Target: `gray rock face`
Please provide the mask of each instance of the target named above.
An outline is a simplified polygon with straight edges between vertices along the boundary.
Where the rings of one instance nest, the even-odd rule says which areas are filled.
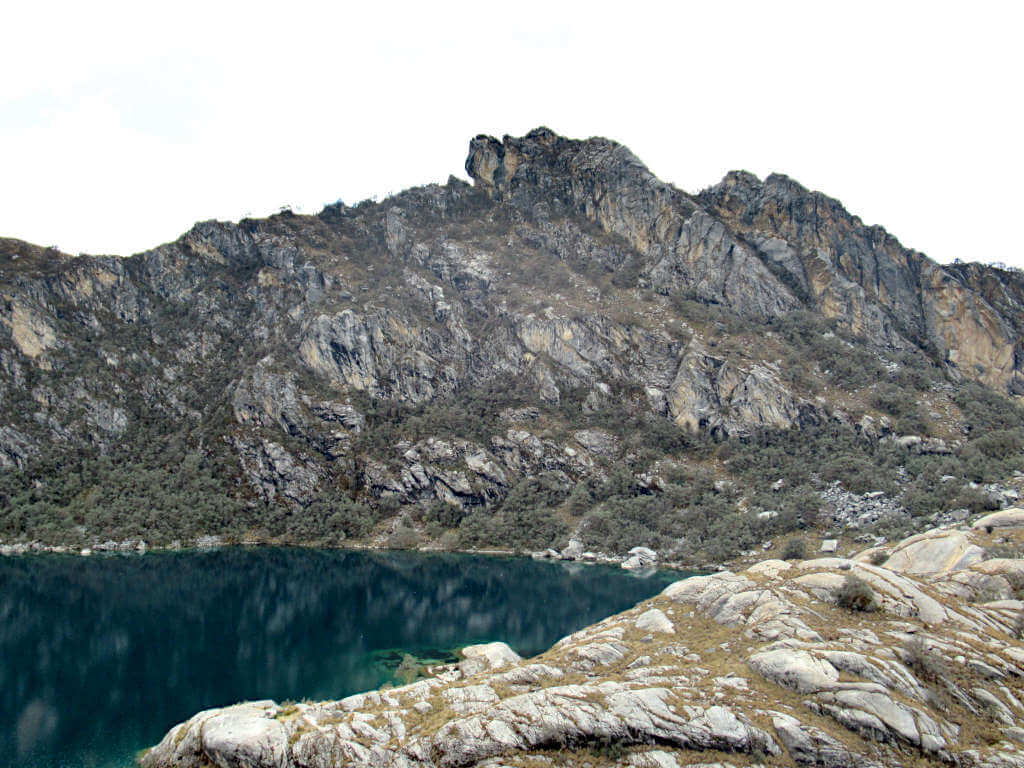
[[[843,393],[808,394],[782,362],[788,343],[765,324],[801,311],[834,319],[874,352],[891,357],[916,345],[940,351],[950,372],[1009,391],[1024,391],[1017,350],[1024,316],[1024,281],[1012,273],[976,265],[939,266],[856,219],[835,202],[777,175],[762,181],[740,172],[695,197],[660,181],[626,148],[608,139],[570,140],[540,128],[520,138],[474,138],[465,164],[474,186],[456,180],[409,190],[378,204],[330,205],[316,217],[282,214],[258,221],[199,223],[176,241],[128,258],[72,256],[10,240],[0,242],[0,469],[23,466],[43,448],[107,450],[139,438],[140,427],[158,425],[202,453],[225,445],[249,486],[238,493],[302,506],[319,495],[350,489],[370,505],[447,503],[466,509],[494,506],[525,475],[562,472],[568,482],[606,477],[612,464],[630,458],[630,436],[563,421],[553,433],[539,412],[559,408],[590,414],[620,404],[636,416],[731,436],[843,420]],[[430,436],[449,441],[451,433],[362,442],[368,425],[407,424],[432,406],[441,411],[471,395],[512,416],[501,430],[461,425],[454,456],[412,456]],[[680,302],[715,307],[757,329],[730,346],[731,330],[680,311]],[[892,431],[884,419],[860,418],[861,435],[875,440]],[[956,448],[924,437],[914,449],[937,453]],[[870,523],[881,502],[847,516]]]
[[[803,294],[820,310],[846,323],[851,330],[884,345],[927,340],[943,352],[948,360],[966,373],[967,365],[979,365],[984,382],[1005,387],[1016,387],[1020,372],[1012,360],[1012,348],[1020,332],[1021,285],[1019,279],[1007,273],[982,275],[975,266],[945,268],[930,261],[922,254],[905,249],[881,227],[866,227],[834,200],[806,189],[784,175],[771,175],[762,182],[749,173],[729,173],[721,183],[698,195],[698,201],[748,237],[760,256],[790,281],[801,285]],[[977,288],[987,278],[1006,292],[1006,298],[992,305],[987,298],[1001,291],[978,293]]]
[[[510,665],[514,665],[521,661],[521,657],[506,644],[501,642],[493,642],[491,643],[467,646],[461,650],[466,659],[483,659],[489,669],[496,669]]]
[[[819,728],[804,724],[795,718],[781,713],[772,713],[772,722],[779,738],[798,765],[820,766],[824,768],[845,768],[852,765],[877,766],[877,763],[868,762],[864,756],[852,753],[844,744]]]
[[[1017,528],[1024,527],[1024,510],[1017,508],[1012,508],[989,514],[984,516],[973,523],[972,527],[979,530],[1005,528]]]
[[[964,569],[982,560],[984,555],[982,548],[970,542],[964,534],[958,531],[933,531],[904,540],[892,552],[885,565],[890,570],[922,576],[939,574],[943,575]]]
[[[683,357],[671,386],[665,395],[670,415],[680,426],[693,430],[705,430],[721,434],[744,434],[757,427],[786,429],[792,426],[816,423],[820,420],[819,407],[795,397],[781,384],[777,372],[759,364],[747,369],[739,367],[726,360],[709,355],[705,349],[694,342]]]
[[[37,449],[29,438],[11,427],[1,427],[0,432],[0,469],[24,466],[27,459],[37,453]]]
[[[567,140],[546,129],[537,129],[521,139],[507,137],[501,142],[487,136],[472,140],[465,168],[471,177],[498,199],[530,215],[538,204],[544,204],[555,214],[580,211],[610,232],[622,237],[650,263],[645,276],[647,283],[666,292],[684,287],[696,290],[703,298],[720,301],[746,314],[774,316],[800,303],[755,255],[731,235],[719,221],[703,212],[691,197],[656,179],[628,149],[611,141],[596,138],[584,142]]]
[[[640,631],[670,634],[675,634],[674,625],[662,611],[658,609],[652,609],[640,615],[634,625]]]
[[[621,567],[627,570],[639,570],[652,567],[657,563],[658,557],[657,553],[652,549],[645,547],[634,547],[629,552],[628,558],[622,562]]]

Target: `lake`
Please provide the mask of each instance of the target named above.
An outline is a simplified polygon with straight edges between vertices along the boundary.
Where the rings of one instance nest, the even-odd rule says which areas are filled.
[[[524,656],[540,653],[566,634],[646,599],[685,574],[661,571],[641,578],[618,568],[473,555],[321,550],[228,548],[223,550],[82,557],[46,555],[0,558],[0,765],[24,768],[100,768],[130,766],[137,751],[157,742],[170,727],[202,709],[253,699],[293,700],[339,698],[393,680],[395,663],[407,652],[421,659],[448,659],[456,648],[473,643],[502,639]]]

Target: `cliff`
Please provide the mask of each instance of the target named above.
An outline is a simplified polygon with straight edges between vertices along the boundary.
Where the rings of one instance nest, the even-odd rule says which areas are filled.
[[[338,542],[411,530],[422,540],[437,540],[447,530],[468,546],[506,542],[505,529],[524,529],[508,498],[551,511],[518,546],[552,546],[574,529],[592,547],[658,545],[678,537],[645,510],[633,532],[611,532],[600,518],[583,525],[572,511],[602,498],[636,499],[712,519],[722,512],[812,510],[802,500],[838,480],[853,489],[860,462],[875,463],[884,490],[903,500],[930,455],[950,458],[936,475],[954,475],[959,487],[1005,480],[1016,464],[976,471],[972,444],[993,430],[1024,429],[1024,416],[1004,398],[1022,386],[1018,349],[1024,284],[1018,274],[977,264],[942,267],[786,177],[730,173],[719,185],[693,196],[657,180],[625,147],[605,139],[571,140],[540,128],[521,138],[475,138],[465,165],[474,185],[455,180],[409,190],[379,203],[329,205],[315,217],[283,212],[267,219],[200,223],[176,241],[128,258],[72,255],[0,239],[0,535],[7,541],[91,544],[113,538],[165,543],[210,534],[234,539]],[[743,498],[751,477],[729,456],[796,429],[819,454],[795,458],[767,482],[788,478],[772,501]],[[840,432],[850,456],[813,478],[794,463],[825,464]],[[610,481],[622,470],[630,474],[628,493]]]

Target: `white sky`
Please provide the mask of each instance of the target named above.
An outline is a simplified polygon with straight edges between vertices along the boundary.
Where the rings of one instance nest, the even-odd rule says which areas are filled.
[[[310,213],[339,198],[348,203],[463,173],[468,139],[479,133],[520,135],[541,124],[573,137],[603,135],[625,143],[660,177],[694,193],[740,167],[763,177],[776,170],[841,200],[850,210],[938,260],[1002,261],[1024,267],[1019,237],[1024,173],[1022,98],[1024,5],[1014,2],[650,2],[371,3],[49,2],[6,4],[0,74],[0,233],[76,252],[129,254],[175,238],[197,220],[267,215],[286,204]]]

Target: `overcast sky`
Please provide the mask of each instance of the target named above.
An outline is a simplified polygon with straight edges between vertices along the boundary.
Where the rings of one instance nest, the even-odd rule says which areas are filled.
[[[339,198],[348,203],[462,175],[468,140],[479,133],[520,135],[541,124],[574,138],[602,135],[625,143],[660,177],[692,193],[716,182],[730,169],[785,173],[840,200],[869,224],[882,224],[902,242],[946,263],[956,258],[1024,265],[1018,230],[1023,199],[1021,13],[1014,2],[684,3],[615,2],[330,3],[100,2],[20,3],[4,7],[0,68],[0,233],[76,252],[130,254],[175,238],[198,220],[267,215],[285,204],[310,213]]]

